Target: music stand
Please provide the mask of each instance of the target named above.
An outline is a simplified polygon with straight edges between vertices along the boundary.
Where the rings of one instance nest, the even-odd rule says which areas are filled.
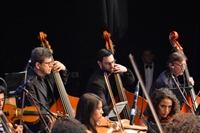
[[[117,112],[120,114],[126,105],[127,105],[128,101],[122,101],[124,102],[120,102],[116,103]],[[109,118],[116,117],[116,114],[117,116],[115,109],[114,111],[114,107],[109,113],[107,117]]]
[[[179,104],[183,104],[184,100],[183,102],[183,98],[181,94],[179,89],[177,88],[169,88],[173,93],[174,94],[175,94],[177,98],[181,103]],[[191,88],[187,87],[185,87],[185,92],[188,94],[190,92]],[[183,92],[183,88],[181,87],[180,87],[182,92]]]
[[[23,83],[23,80],[25,76],[25,71],[20,72],[8,73],[5,73],[5,80],[7,84],[7,97],[9,97],[13,96],[16,89],[17,88]]]
[[[5,74],[5,80],[7,84],[6,97],[7,102],[15,105],[17,104],[17,106],[20,101],[20,93],[16,94],[14,94],[14,93],[16,89],[17,88],[22,84],[25,76],[26,71],[20,71],[22,72],[6,73]]]

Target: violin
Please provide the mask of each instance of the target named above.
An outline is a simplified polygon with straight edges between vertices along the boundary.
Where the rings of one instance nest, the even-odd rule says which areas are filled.
[[[168,117],[161,120],[160,121],[161,124],[169,123],[172,119],[173,121],[174,116],[168,116]]]
[[[115,132],[117,132],[115,133],[120,132],[120,126],[118,122],[109,120],[108,118],[102,117],[98,123],[96,127],[97,131],[97,132],[101,133],[100,132],[102,133]],[[140,131],[145,133],[147,132],[147,128],[146,126],[130,125],[129,126],[130,121],[126,119],[122,119],[121,121],[125,132],[136,132]]]
[[[22,120],[24,123],[31,124],[37,124],[35,123],[39,122],[40,118],[39,117],[39,113],[36,107],[34,106],[25,106],[27,107],[23,108]],[[16,121],[20,120],[21,112],[22,109],[21,108],[17,108],[16,105],[6,104],[4,106],[4,110],[3,110],[5,115],[7,119],[10,123],[15,123]],[[67,114],[59,113],[54,113],[56,117],[59,117],[68,116]],[[50,113],[42,111],[44,112],[41,112],[42,115],[47,115]]]

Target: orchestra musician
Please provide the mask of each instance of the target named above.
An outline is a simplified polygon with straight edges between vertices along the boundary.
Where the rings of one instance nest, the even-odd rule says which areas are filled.
[[[172,121],[171,121],[165,125],[164,130],[167,133],[199,133],[200,131],[200,116],[198,115],[194,115],[191,113],[179,113],[177,114],[176,114]]]
[[[0,110],[3,111],[5,100],[7,86],[5,80],[2,78],[0,78]],[[8,130],[9,128],[10,132],[13,132],[12,128],[13,129],[14,129],[15,132],[22,133],[23,131],[23,126],[21,125],[16,124],[12,125],[11,123],[5,123],[8,124]],[[2,120],[0,117],[1,120],[0,125],[0,132],[4,132],[5,130],[5,126],[4,128],[2,122],[1,124]],[[25,132],[28,133],[28,132],[29,131]]]
[[[77,107],[75,119],[79,120],[81,123],[85,125],[87,129],[93,133],[97,133],[97,132],[96,128],[97,124],[102,117],[103,112],[104,113],[102,109],[102,99],[96,95],[92,93],[84,93],[80,98]]]
[[[152,95],[151,94],[151,99],[152,103],[157,115],[159,120],[161,124],[163,123],[167,123],[173,119],[174,115],[180,112],[180,105],[178,99],[177,100],[176,96],[170,89],[166,88],[159,88],[161,89],[156,89]],[[155,120],[149,107],[148,105],[144,113],[144,115],[148,117],[148,119],[147,119],[151,126],[152,126],[153,130],[158,131],[157,128],[157,126],[155,124]]]
[[[88,130],[92,133],[97,133],[101,131],[102,132],[109,132],[116,130],[113,128],[111,128],[112,122],[108,119],[104,117],[102,117],[103,113],[104,113],[102,107],[102,100],[100,97],[93,93],[84,93],[80,98],[77,107],[76,115],[75,118],[80,121],[80,122],[86,126],[87,130]],[[103,123],[107,125],[107,128],[101,128],[101,125],[103,125]],[[126,133],[123,131],[114,131],[117,133]]]
[[[27,79],[28,80],[32,79],[30,83],[27,84],[26,88],[28,91],[30,93],[38,100],[48,109],[52,106],[55,101],[59,98],[59,95],[57,87],[52,73],[52,70],[58,71],[61,75],[62,80],[64,84],[66,84],[68,79],[69,73],[70,72],[66,69],[65,65],[58,61],[54,61],[53,58],[52,54],[48,49],[41,47],[37,47],[32,50],[31,57],[31,66],[33,67],[28,70]],[[32,125],[28,125],[30,129],[34,132],[46,132],[45,129],[47,128],[47,124],[49,120],[46,116],[47,115],[43,115],[44,117],[45,122],[41,121],[41,120],[36,124]],[[24,105],[27,106],[33,106],[35,105],[33,101],[30,97],[26,95]],[[40,111],[47,111],[39,104],[38,104]],[[51,123],[55,123],[55,118],[51,117]],[[52,128],[51,124],[48,126]]]
[[[186,64],[187,58],[184,54],[178,52],[174,52],[169,55],[167,63],[167,70],[163,71],[158,77],[153,85],[151,89],[151,95],[155,89],[160,89],[158,88],[166,87],[170,89],[177,88],[177,86],[175,82],[177,82],[180,87],[183,87],[187,85],[185,84],[180,84],[179,80],[178,79],[179,76],[183,75],[186,68]],[[176,96],[179,100],[181,107],[183,103],[183,98],[181,94],[180,96],[180,93],[177,93]],[[194,85],[194,81],[192,77],[189,77],[189,82],[192,84],[190,85]],[[174,80],[173,77],[175,78],[175,81]]]
[[[63,117],[59,119],[55,122],[55,123],[52,129],[51,133],[92,133],[88,131],[87,131],[85,126],[79,121],[73,118],[67,117]]]
[[[150,46],[146,46],[142,51],[141,58],[143,59],[137,63],[139,71],[140,71],[142,79],[144,80],[145,87],[148,94],[149,94],[151,87],[154,82],[159,75],[164,69],[163,68],[161,64],[160,66],[160,61],[159,63],[157,59],[156,61],[156,56],[154,50]],[[143,95],[142,93],[144,92],[140,91],[139,95],[141,96]]]
[[[122,80],[122,82],[125,88],[130,85],[134,83],[135,79],[135,78],[131,70],[122,65],[116,63],[113,55],[111,50],[106,49],[102,49],[98,52],[97,57],[97,62],[99,67],[96,70],[91,76],[89,79],[87,86],[87,92],[93,93],[97,95],[102,99],[103,107],[103,112],[104,112],[103,116],[107,116],[110,110],[109,105],[111,102],[110,94],[109,93],[104,77],[104,72],[106,72],[109,76],[108,78],[111,85],[112,91],[115,98],[117,95],[118,94],[115,80],[113,72],[114,73],[119,73],[120,76]]]

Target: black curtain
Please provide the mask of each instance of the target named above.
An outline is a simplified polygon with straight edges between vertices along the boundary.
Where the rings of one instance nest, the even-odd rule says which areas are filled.
[[[128,22],[127,5],[127,0],[100,0],[100,11],[102,23],[103,29],[109,31],[107,32],[111,33],[111,39],[115,45],[119,42],[120,38],[122,38],[126,31],[128,26]]]

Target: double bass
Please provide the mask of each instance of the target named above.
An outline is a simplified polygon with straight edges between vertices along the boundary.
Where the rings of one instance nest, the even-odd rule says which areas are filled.
[[[65,88],[60,75],[58,71],[52,71],[54,78],[58,89],[59,95],[60,93],[60,98],[51,106],[50,111],[53,112],[58,112],[56,111],[64,112],[64,113],[69,115],[69,117],[73,118],[75,117],[75,113],[79,98],[68,95]],[[52,54],[53,52],[53,51],[50,46],[48,41],[46,40],[47,34],[45,34],[42,32],[40,32],[38,37],[41,42],[42,47],[47,48]]]
[[[109,93],[111,98],[112,103],[114,107],[115,113],[116,111],[117,122],[115,121],[110,121],[110,120],[106,118],[102,118],[99,123],[96,127],[97,131],[102,133],[103,131],[103,133],[116,132],[116,133],[118,132],[122,133],[120,132],[131,132],[129,133],[137,131],[138,132],[143,131],[145,133],[147,131],[147,127],[142,126],[130,125],[128,124],[130,123],[129,120],[125,119],[126,120],[121,120],[121,119],[116,107],[116,104],[113,94],[110,83],[108,78],[108,74],[105,72],[104,71],[104,76],[106,84],[108,88]]]
[[[200,103],[200,97],[198,95],[196,96],[193,86],[190,84],[189,79],[190,76],[187,65],[186,66],[185,70],[184,72],[186,77],[186,81],[189,86],[190,89],[191,87],[190,92],[190,94],[186,96],[188,97],[186,98],[190,106],[193,107],[193,111],[196,112],[198,107]],[[177,32],[176,31],[172,31],[169,35],[169,40],[174,50],[177,52],[184,54],[183,49],[177,40],[178,38],[179,37]],[[189,111],[189,109],[187,105],[185,103],[182,107],[181,111],[184,113],[190,112]]]
[[[115,73],[117,74],[114,74],[115,79],[117,87],[118,94],[119,96],[114,99],[118,102],[119,101],[128,101],[128,103],[125,107],[123,111],[122,118],[130,120],[131,119],[130,117],[130,113],[131,111],[130,106],[131,108],[133,104],[134,94],[129,92],[124,88],[119,74]],[[105,44],[106,49],[107,49],[111,50],[113,55],[114,55],[115,51],[114,46],[111,39],[109,38],[111,38],[111,34],[106,31],[103,32],[103,37],[106,41],[106,46]],[[139,111],[142,113],[144,111],[147,104],[147,100],[143,98],[140,96],[138,96],[137,108],[142,110]],[[141,120],[140,119],[139,115],[136,114],[134,121],[134,124],[138,125],[142,125],[143,124]]]

